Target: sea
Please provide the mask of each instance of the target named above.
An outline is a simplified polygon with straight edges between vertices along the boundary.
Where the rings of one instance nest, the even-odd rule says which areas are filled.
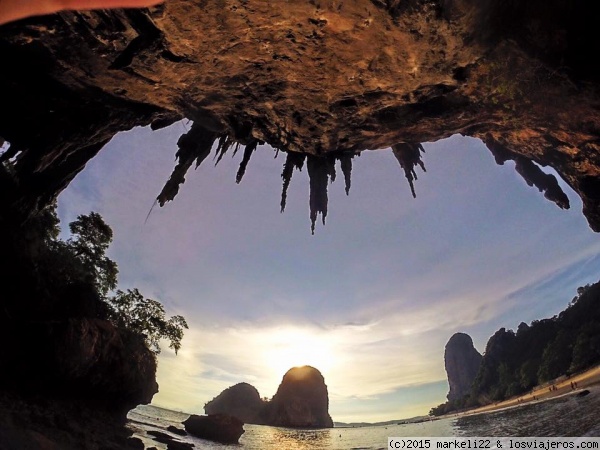
[[[589,388],[590,394],[585,396],[569,395],[548,400],[524,404],[508,409],[474,415],[457,415],[437,420],[414,423],[401,423],[389,425],[337,428],[318,430],[304,430],[244,424],[245,431],[237,445],[224,445],[188,436],[183,437],[167,432],[166,428],[170,425],[183,428],[181,423],[188,418],[189,414],[164,409],[153,406],[140,406],[130,412],[128,426],[144,443],[147,449],[151,447],[166,450],[167,446],[153,440],[146,432],[153,430],[165,433],[180,441],[194,444],[196,449],[235,450],[386,450],[389,437],[425,436],[429,437],[508,436],[600,436],[600,385]]]

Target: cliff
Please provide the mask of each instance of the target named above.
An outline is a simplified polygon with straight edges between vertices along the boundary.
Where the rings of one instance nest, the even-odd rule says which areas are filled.
[[[284,376],[275,395],[270,401],[262,400],[256,388],[246,383],[239,383],[225,390],[205,405],[205,414],[220,414],[232,416],[246,423],[297,428],[324,428],[333,427],[333,423],[328,411],[328,391],[321,373],[315,368],[308,366],[291,368]]]
[[[420,143],[438,140],[458,133],[482,139],[500,164],[513,159],[520,176],[563,209],[570,206],[554,177],[540,167],[551,166],[583,200],[583,212],[594,230],[600,231],[600,146],[599,69],[593,58],[600,49],[591,2],[562,0],[521,2],[500,0],[380,0],[283,2],[274,0],[226,0],[219,2],[172,0],[149,10],[68,12],[0,27],[0,50],[4,66],[0,74],[0,136],[11,144],[0,160],[14,160],[14,167],[0,173],[1,220],[21,223],[54,199],[118,131],[149,125],[156,130],[186,117],[195,124],[178,142],[177,165],[157,200],[162,205],[175,197],[190,166],[200,164],[216,145],[219,157],[232,148],[245,147],[236,181],[241,181],[257,145],[265,142],[288,155],[282,171],[283,187],[281,206],[285,209],[286,190],[294,171],[306,164],[311,181],[310,208],[313,225],[320,215],[324,222],[328,211],[327,183],[335,178],[338,161],[349,190],[353,157],[367,149],[392,148],[414,194],[417,173],[425,168]]]
[[[328,392],[322,374],[316,369],[309,366],[291,368],[285,375],[275,395],[268,404],[265,414],[265,424],[276,426],[299,428],[333,428],[333,422],[328,412]]]
[[[265,402],[261,398],[256,388],[247,383],[239,383],[226,389],[215,398],[207,403],[204,408],[206,414],[211,415],[221,414],[235,417],[245,423],[249,423],[258,424],[262,423],[261,415],[265,406]]]
[[[431,409],[430,414],[439,415],[462,409],[489,404],[528,392],[536,386],[546,383],[564,375],[569,375],[584,371],[597,365],[600,361],[600,282],[577,288],[577,294],[563,311],[551,318],[532,321],[529,325],[523,322],[519,324],[516,331],[500,328],[489,339],[477,373],[467,394],[459,397],[448,395],[448,402]],[[464,341],[463,345],[472,345],[468,336],[459,338]]]
[[[158,389],[155,377],[156,367],[155,356],[147,347],[142,336],[116,327],[108,319],[108,311],[93,282],[77,281],[68,270],[65,253],[57,253],[46,238],[53,230],[51,216],[41,216],[31,221],[9,240],[4,234],[0,263],[5,281],[0,310],[0,339],[7,344],[0,348],[0,449],[42,448],[68,450],[85,448],[90,450],[131,448],[130,432],[124,428],[127,412],[141,403],[149,403]]]
[[[471,392],[471,386],[478,372],[482,358],[481,354],[474,348],[473,341],[469,335],[462,333],[456,333],[451,337],[446,345],[444,358],[446,371],[448,376],[449,390],[447,397],[449,401],[458,400]]]

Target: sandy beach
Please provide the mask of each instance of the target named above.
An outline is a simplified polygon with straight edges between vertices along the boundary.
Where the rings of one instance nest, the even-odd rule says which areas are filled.
[[[600,365],[584,372],[568,377],[564,376],[559,378],[553,383],[548,383],[534,387],[530,392],[504,401],[491,404],[458,413],[452,413],[442,417],[447,417],[479,414],[519,406],[528,403],[542,401],[569,394],[579,392],[593,385],[600,383]],[[572,387],[571,382],[575,388]]]

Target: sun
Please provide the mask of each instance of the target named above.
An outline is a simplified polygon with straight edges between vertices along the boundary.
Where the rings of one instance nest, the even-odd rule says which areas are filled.
[[[298,328],[278,328],[269,333],[265,338],[263,355],[265,364],[268,369],[273,371],[277,376],[281,376],[287,372],[290,368],[300,366],[309,365],[314,367],[322,373],[326,373],[330,371],[335,364],[335,353],[330,342],[326,338],[325,336],[311,330],[306,330]]]

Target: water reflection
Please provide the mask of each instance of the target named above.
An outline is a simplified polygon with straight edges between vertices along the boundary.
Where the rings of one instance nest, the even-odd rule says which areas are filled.
[[[586,436],[598,434],[600,422],[600,389],[594,388],[591,395],[583,397],[571,396],[534,404],[528,404],[508,410],[457,419],[456,426],[460,435],[471,436]]]
[[[328,429],[316,430],[300,430],[284,428],[274,428],[268,427],[265,431],[267,430],[268,440],[274,444],[274,448],[283,448],[291,450],[318,449],[327,449],[331,448],[332,440],[332,430]]]

